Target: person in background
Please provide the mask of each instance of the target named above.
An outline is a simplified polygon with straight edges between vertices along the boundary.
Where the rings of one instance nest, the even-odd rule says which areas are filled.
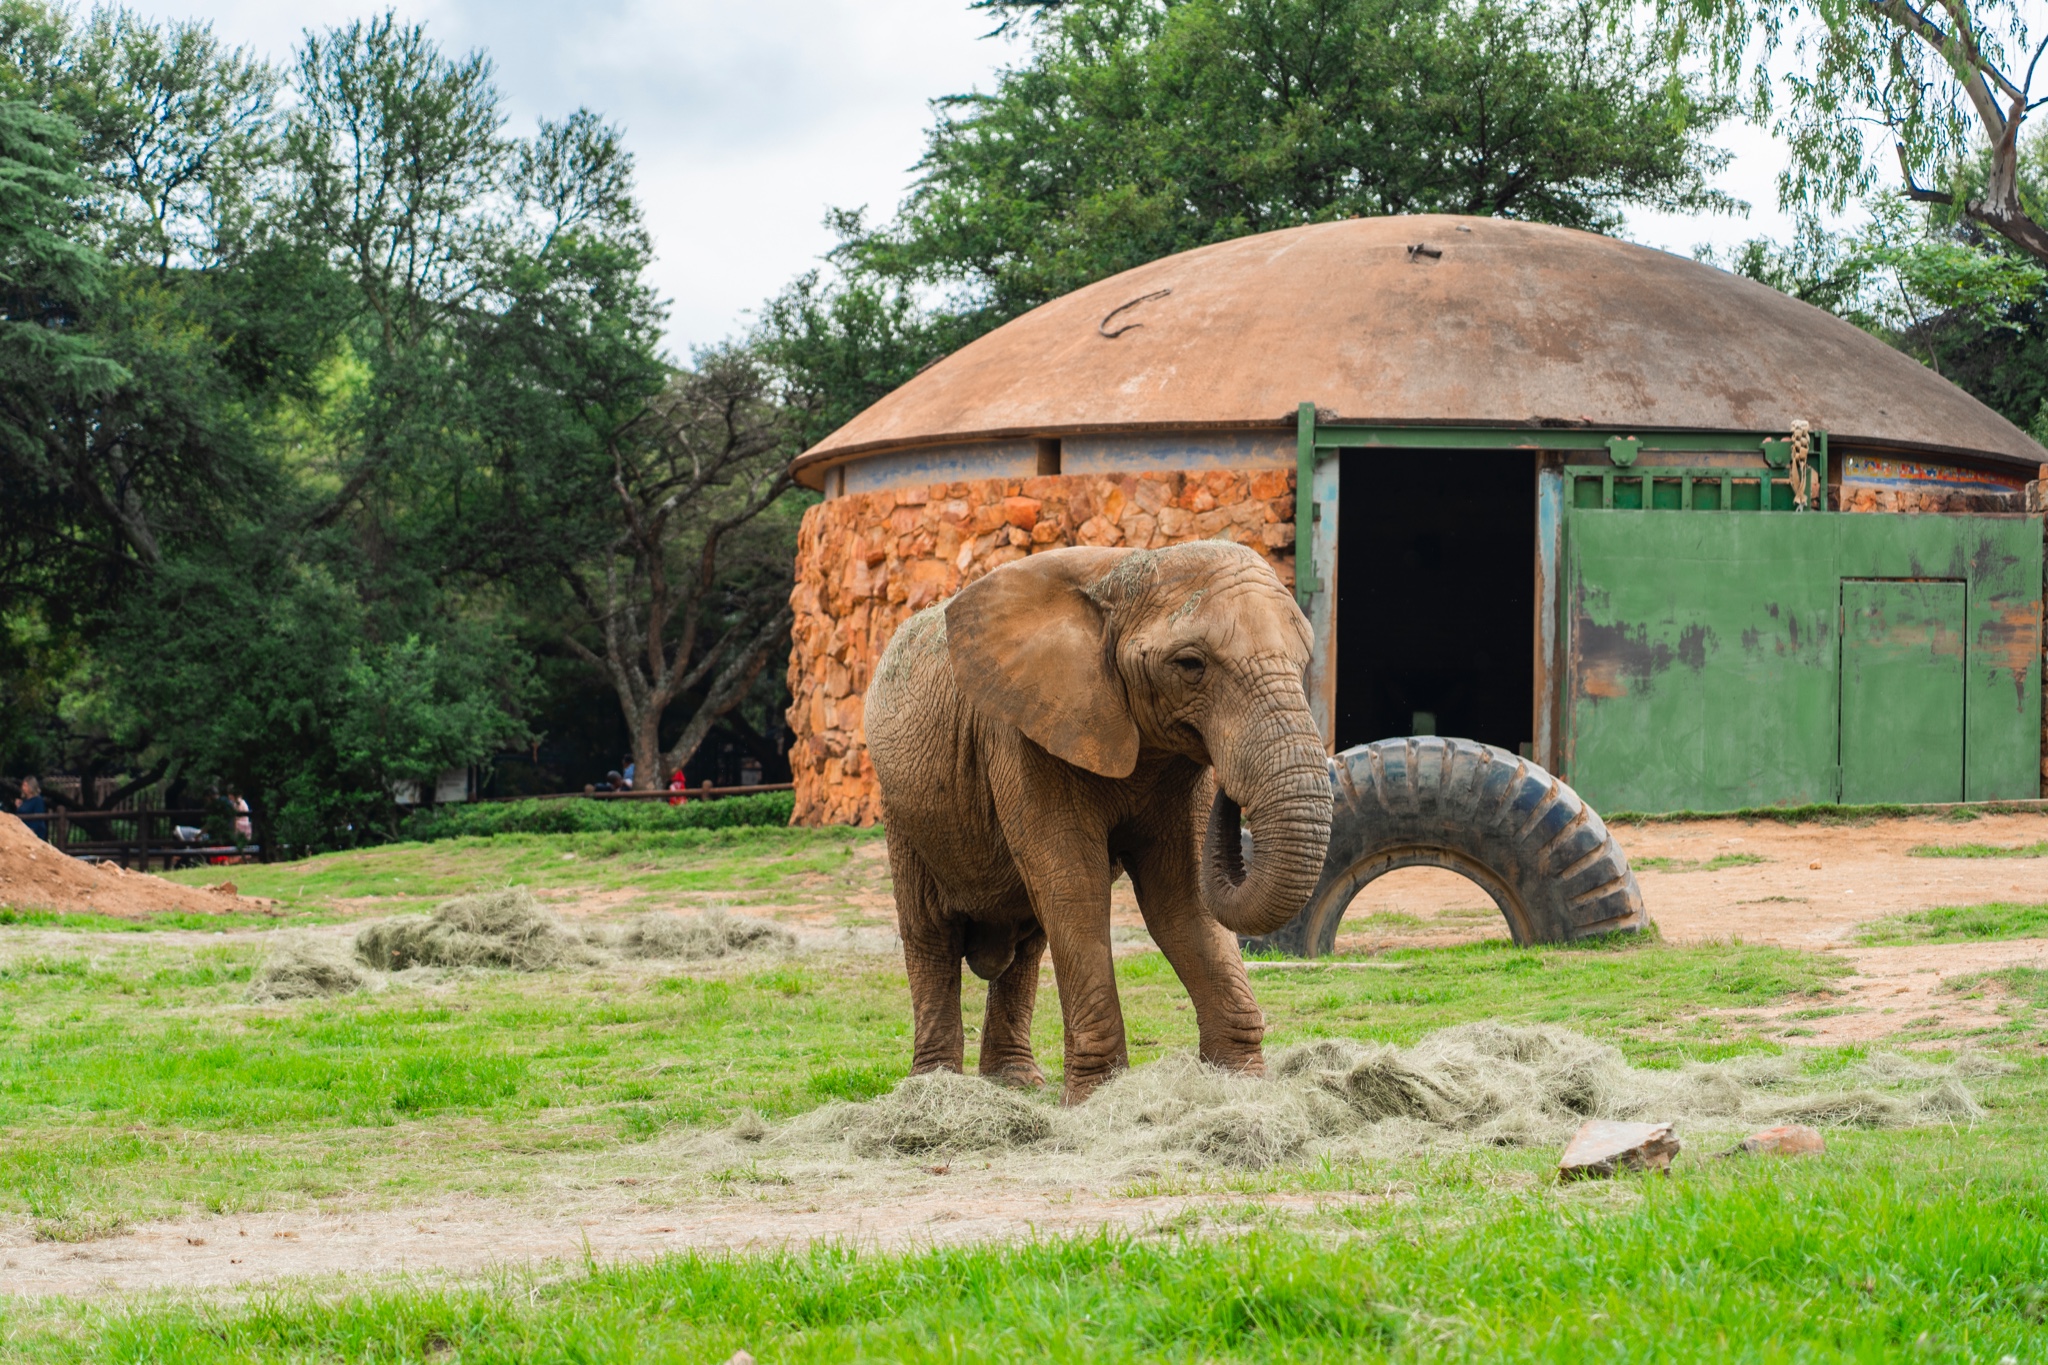
[[[253,839],[253,826],[247,801],[237,790],[230,788],[228,794],[228,805],[234,814],[233,825],[234,836],[238,841],[247,842]]]
[[[20,798],[16,804],[15,813],[19,816],[47,815],[49,807],[37,777],[29,776],[22,780],[20,788]],[[46,842],[50,839],[49,820],[26,820],[29,828]]]
[[[667,786],[668,791],[682,794],[672,796],[667,803],[672,807],[680,806],[688,801],[687,793],[688,789],[687,779],[681,769],[677,769],[672,774]]]
[[[607,773],[605,782],[599,785],[599,791],[614,792],[623,791],[627,789],[623,775],[617,770],[612,770]]]
[[[623,782],[622,790],[632,790],[636,771],[636,766],[631,756],[627,755],[623,761],[621,775]]]

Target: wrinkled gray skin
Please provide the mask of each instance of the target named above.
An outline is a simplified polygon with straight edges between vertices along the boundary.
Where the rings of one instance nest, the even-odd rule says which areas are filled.
[[[914,1073],[964,1067],[960,961],[991,983],[978,1063],[982,1075],[1025,1086],[1044,1082],[1029,1042],[1041,957],[1050,946],[1064,1020],[1066,1104],[1076,1102],[1128,1064],[1110,951],[1110,888],[1118,862],[1130,875],[1149,931],[1193,999],[1203,1060],[1234,1070],[1261,1072],[1263,1027],[1234,938],[1275,931],[1303,906],[1319,875],[1332,816],[1325,753],[1302,687],[1312,633],[1271,566],[1246,547],[1206,541],[1157,551],[1075,548],[1044,552],[1000,568],[905,623],[885,653],[865,702],[866,741],[878,775],[915,1022]],[[1240,807],[1255,847],[1247,868],[1237,834]]]

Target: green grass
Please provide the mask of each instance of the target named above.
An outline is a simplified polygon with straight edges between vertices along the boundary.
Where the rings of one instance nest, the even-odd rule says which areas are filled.
[[[2007,1027],[1976,1041],[2018,1059],[2015,1074],[1985,1084],[1992,1118],[1974,1128],[1832,1135],[1825,1159],[1722,1163],[1688,1151],[1671,1179],[1556,1187],[1547,1151],[1509,1149],[1269,1171],[1194,1188],[1212,1201],[1156,1233],[885,1256],[831,1250],[505,1276],[476,1286],[320,1284],[225,1298],[60,1304],[0,1300],[0,1359],[31,1361],[721,1361],[742,1346],[766,1360],[1826,1359],[2036,1359],[2048,1342],[2048,1061],[2048,971],[2011,967],[1955,986],[2002,996]],[[520,1204],[672,1161],[649,1138],[725,1123],[749,1107],[773,1118],[885,1092],[906,1072],[910,1029],[907,986],[897,958],[840,951],[685,968],[636,964],[526,976],[483,971],[327,1001],[256,1007],[246,997],[266,936],[149,934],[33,912],[0,923],[0,1215],[47,1239],[89,1242],[140,1221],[182,1213],[420,1205],[462,1195]],[[1817,1020],[1839,1007],[1840,955],[1736,943],[1673,945],[1649,935],[1537,950],[1496,942],[1386,953],[1390,972],[1314,966],[1252,975],[1272,1049],[1327,1035],[1406,1043],[1461,1021],[1551,1022],[1611,1041],[1640,1066],[1780,1049],[1744,1011]],[[286,898],[291,922],[430,901],[474,885],[525,881],[548,894],[662,886],[658,894],[822,903],[887,885],[873,833],[756,828],[452,839],[235,871],[245,890]],[[1134,1063],[1195,1043],[1187,996],[1159,954],[1141,951],[1117,964]],[[1054,1082],[1060,1075],[1059,999],[1047,973],[1034,1041]],[[660,1203],[732,1192],[686,1170],[634,1198]],[[1294,1196],[1286,1208],[1212,1202],[1265,1192]],[[1858,1054],[1826,1048],[1807,1064],[1825,1070]],[[979,1022],[982,988],[969,982],[969,1023]]]
[[[632,891],[650,904],[690,903],[692,898],[714,897],[729,904],[786,903],[793,899],[843,898],[848,891],[887,890],[881,831],[842,828],[815,829],[768,826],[712,829],[648,829],[559,835],[511,834],[386,845],[294,862],[236,867],[233,876],[242,894],[274,898],[291,914],[332,907],[389,911],[422,909],[468,890],[518,883],[539,893]],[[170,873],[171,879],[196,885],[219,877],[217,870]]]
[[[218,914],[174,912],[161,913],[138,919],[104,915],[93,912],[76,912],[0,907],[0,927],[24,926],[94,933],[142,933],[167,930],[185,930],[218,933],[271,928],[278,922],[279,917],[260,913],[235,912]]]
[[[1768,860],[1763,856],[1751,853],[1722,853],[1706,859],[1656,856],[1630,859],[1631,869],[1642,871],[1657,871],[1670,873],[1715,872],[1730,868],[1762,864]]]
[[[1515,1165],[1484,1154],[1415,1165],[1378,1198],[1345,1200],[1293,1223],[1249,1210],[1214,1234],[1110,1235],[884,1256],[833,1248],[745,1257],[687,1255],[557,1277],[509,1277],[475,1288],[408,1287],[336,1294],[272,1293],[237,1302],[89,1310],[60,1324],[14,1325],[11,1358],[27,1361],[718,1361],[743,1348],[766,1362],[941,1361],[1757,1360],[2037,1360],[2048,1333],[2048,1174],[2012,1131],[1837,1136],[1823,1160],[1719,1162],[1683,1158],[1674,1177],[1565,1188],[1512,1178]]]
[[[290,1206],[310,1189],[347,1190],[377,1202],[403,1201],[436,1190],[516,1190],[539,1178],[554,1153],[606,1151],[670,1127],[721,1124],[748,1106],[772,1117],[885,1090],[905,1073],[909,1052],[908,987],[896,958],[834,954],[772,967],[674,973],[628,968],[522,976],[482,972],[444,985],[274,1007],[245,1003],[261,942],[198,946],[109,934],[83,949],[66,940],[0,943],[0,1213],[31,1218],[49,1235],[179,1211]],[[1846,963],[1774,947],[1658,945],[1524,950],[1496,942],[1387,954],[1403,971],[1303,970],[1260,975],[1257,988],[1273,1047],[1331,1034],[1408,1043],[1441,1026],[1478,1019],[1557,1023],[1613,1038],[1638,1062],[1662,1064],[1774,1047],[1706,1012],[1823,999]],[[1195,1043],[1185,992],[1161,955],[1145,952],[1118,965],[1134,1062]],[[1049,973],[1036,1020],[1036,1046],[1050,1076],[1060,1076],[1059,1008]],[[979,988],[969,990],[971,1019],[979,1021]]]
[[[1871,947],[2048,937],[2048,903],[2016,903],[1996,902],[1979,905],[1929,908],[1861,925],[1857,932],[1858,941]]]
[[[2048,839],[2030,844],[2007,846],[1972,843],[1957,845],[1920,845],[1909,849],[1909,856],[1929,858],[1958,858],[1973,859],[1996,858],[2035,858],[2048,857]]]

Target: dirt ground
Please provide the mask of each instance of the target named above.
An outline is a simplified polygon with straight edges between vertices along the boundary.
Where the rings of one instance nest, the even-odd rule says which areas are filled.
[[[785,1198],[712,1200],[648,1208],[623,1199],[569,1214],[471,1199],[423,1209],[343,1213],[303,1212],[189,1219],[140,1227],[114,1237],[82,1244],[24,1243],[0,1234],[0,1294],[84,1296],[164,1289],[230,1290],[284,1277],[445,1274],[469,1277],[492,1269],[639,1260],[685,1250],[747,1252],[799,1249],[821,1240],[881,1251],[998,1241],[1107,1228],[1136,1232],[1237,1206],[1309,1211],[1358,1203],[1360,1194],[1130,1197],[1071,1187],[1056,1191],[1002,1190],[978,1181],[967,1191],[936,1181],[931,1189],[864,1205]]]
[[[645,1258],[680,1250],[761,1250],[832,1240],[881,1249],[1007,1239],[1104,1227],[1135,1230],[1257,1211],[1300,1215],[1378,1195],[1127,1197],[1079,1185],[1053,1191],[1024,1188],[994,1172],[925,1177],[886,1201],[836,1200],[796,1191],[661,1204],[628,1173],[612,1189],[576,1191],[541,1207],[460,1200],[419,1208],[377,1211],[341,1208],[185,1219],[140,1227],[85,1244],[37,1242],[26,1226],[0,1227],[0,1294],[86,1296],[158,1290],[233,1292],[287,1277],[471,1276],[495,1268],[537,1268]],[[1715,820],[1617,829],[1664,937],[1679,942],[1737,939],[1842,954],[1856,967],[1824,1009],[1735,1012],[1756,1024],[1797,1014],[1801,1043],[1879,1041],[1910,1024],[1974,1027],[1997,1023],[1996,1003],[1941,990],[1945,978],[2019,963],[2048,967],[2048,939],[1879,948],[1853,947],[1856,925],[1909,910],[2003,900],[2048,901],[2048,859],[1933,859],[1908,856],[1914,845],[1973,843],[2021,846],[2048,838],[2048,814],[1984,816],[1968,823],[1927,817],[1832,826]],[[1383,877],[1353,904],[1339,947],[1352,952],[1464,942],[1506,934],[1498,912],[1475,887],[1450,873],[1410,870]],[[877,890],[855,894],[838,919],[811,906],[788,908],[807,945],[891,950],[879,848],[875,850]],[[1142,922],[1125,882],[1114,895],[1117,936],[1134,950],[1143,944]],[[1709,869],[1730,854],[1759,860]]]
[[[87,911],[128,918],[167,912],[211,913],[268,911],[271,901],[237,895],[231,882],[200,890],[108,863],[94,865],[59,853],[12,814],[0,813],[0,905],[19,905],[73,912]]]
[[[1720,820],[1615,827],[1614,832],[1634,866],[1648,909],[1668,942],[1732,940],[1825,950],[1849,941],[1858,924],[1919,908],[2015,900],[2048,901],[2048,859],[1912,857],[1914,846],[1973,844],[2016,846],[2048,840],[2048,812],[1982,816],[1968,822],[1928,816],[1837,825]],[[1352,952],[1506,937],[1505,924],[1482,891],[1452,872],[1406,868],[1371,883],[1350,907],[1338,948]],[[1421,924],[1374,923],[1374,913],[1414,916]],[[1705,865],[1731,856],[1761,860],[1713,869]]]
[[[1800,1041],[1821,1045],[1882,1041],[1909,1026],[1958,1030],[1999,1024],[1996,998],[1973,998],[1943,989],[1946,979],[2012,966],[2048,967],[2048,938],[1891,947],[1853,947],[1855,930],[1864,923],[1919,909],[2001,901],[2048,902],[2048,858],[1934,858],[1910,856],[1913,847],[1970,844],[2018,847],[2048,839],[2048,811],[1961,819],[1927,816],[1836,825],[1720,820],[1615,827],[1614,834],[1632,861],[1648,908],[1666,941],[1740,941],[1839,953],[1856,968],[1829,1004],[1740,1013],[1750,1023],[1798,1019]],[[1377,880],[1352,903],[1337,947],[1350,953],[1508,937],[1505,922],[1485,894],[1456,874],[1434,869],[1403,869]]]

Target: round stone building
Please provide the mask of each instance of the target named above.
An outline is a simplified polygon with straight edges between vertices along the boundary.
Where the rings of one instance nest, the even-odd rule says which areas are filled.
[[[2043,447],[1919,363],[1825,312],[1715,268],[1594,234],[1497,219],[1419,216],[1346,221],[1247,237],[1165,258],[1049,302],[934,364],[800,457],[795,477],[826,495],[803,519],[789,682],[798,823],[873,822],[881,815],[860,712],[873,663],[904,618],[1002,563],[1063,544],[1157,546],[1220,536],[1257,548],[1295,592],[1316,630],[1309,689],[1332,750],[1395,735],[1437,732],[1532,755],[1605,811],[1742,808],[1807,803],[2037,798],[2042,791]]]

